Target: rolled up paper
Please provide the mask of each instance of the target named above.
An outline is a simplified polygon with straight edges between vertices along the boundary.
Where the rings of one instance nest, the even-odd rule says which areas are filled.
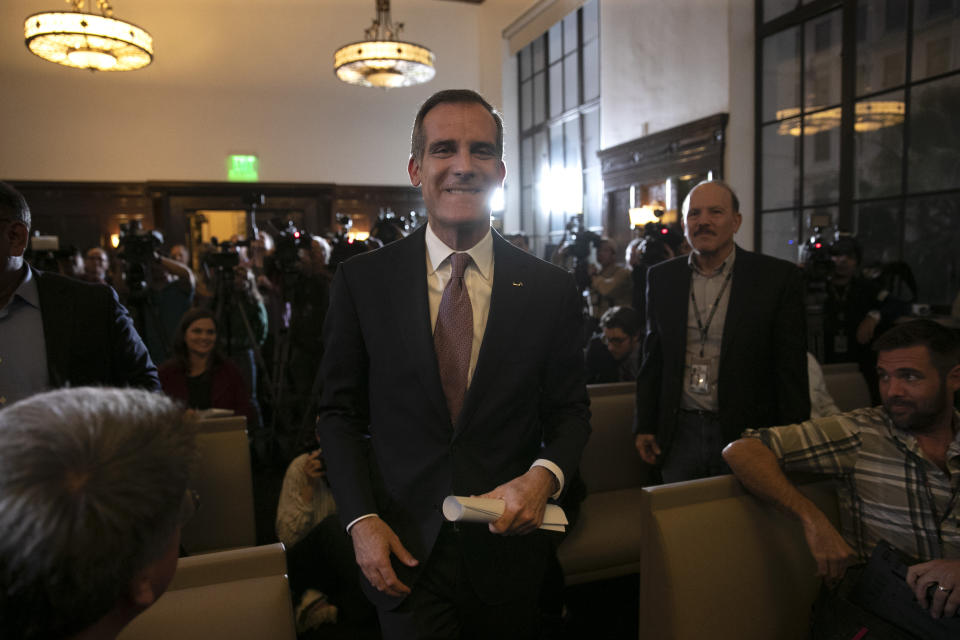
[[[488,523],[495,521],[503,514],[505,507],[504,501],[500,499],[483,498],[456,496],[449,496],[442,502],[442,512],[447,521],[456,522]],[[554,504],[547,504],[541,529],[551,531],[564,532],[568,521],[562,508]]]

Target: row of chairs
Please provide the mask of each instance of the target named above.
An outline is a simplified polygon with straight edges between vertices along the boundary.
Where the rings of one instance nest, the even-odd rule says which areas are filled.
[[[649,472],[634,454],[629,426],[632,415],[632,384],[592,386],[593,433],[580,466],[589,491],[579,522],[558,552],[569,585],[636,573],[641,575],[641,638],[695,638],[707,628],[714,629],[716,638],[793,637],[787,630],[804,629],[805,604],[815,589],[812,570],[804,556],[805,547],[797,525],[757,503],[731,476],[648,488]],[[195,555],[182,558],[167,594],[123,631],[121,640],[236,638],[295,638],[292,602],[286,578],[286,559],[282,544],[256,547],[250,457],[244,417],[204,420],[199,438],[202,463],[193,484],[203,499],[202,508],[183,531],[183,546]],[[829,365],[824,368],[827,385],[838,405],[845,410],[869,404],[866,386],[855,365]],[[816,483],[808,489],[835,518],[836,508],[824,483]]]

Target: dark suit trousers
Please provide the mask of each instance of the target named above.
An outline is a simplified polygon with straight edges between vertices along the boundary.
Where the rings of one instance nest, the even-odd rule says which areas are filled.
[[[505,603],[489,604],[482,602],[468,580],[463,555],[470,552],[453,524],[445,524],[427,562],[410,595],[394,610],[377,610],[384,640],[469,639],[485,640],[491,638],[524,640],[538,637],[540,621],[538,588],[522,595],[522,599]]]

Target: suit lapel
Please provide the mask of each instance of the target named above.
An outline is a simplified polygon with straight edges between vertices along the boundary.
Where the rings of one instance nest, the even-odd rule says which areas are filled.
[[[69,319],[74,317],[73,305],[74,297],[64,295],[56,280],[37,270],[33,270],[32,275],[37,281],[38,295],[41,311],[49,384],[51,388],[63,387],[67,382],[66,373],[69,369],[69,358],[71,340]]]
[[[676,260],[674,267],[669,274],[667,294],[663,298],[667,308],[663,311],[665,320],[663,328],[664,340],[669,336],[670,342],[674,342],[679,346],[675,347],[665,346],[665,353],[677,353],[684,354],[686,350],[687,329],[691,275],[690,267],[684,259]],[[669,293],[676,290],[677,294]]]
[[[389,290],[391,314],[396,320],[395,324],[405,345],[410,358],[415,362],[426,396],[441,416],[448,416],[448,411],[442,389],[434,348],[427,290],[426,267],[425,224],[409,238],[403,241],[403,253],[386,275]]]
[[[749,268],[750,255],[738,247],[735,247],[736,254],[734,263],[732,280],[730,286],[730,294],[726,316],[724,320],[723,334],[721,344],[721,362],[723,362],[722,355],[729,352],[729,348],[737,334],[737,329],[740,324],[740,319],[747,304],[753,284],[753,270]]]
[[[471,384],[467,391],[461,416],[456,426],[457,436],[469,422],[470,417],[474,414],[499,368],[500,361],[508,349],[509,337],[515,330],[519,318],[523,318],[523,306],[526,300],[524,292],[524,270],[521,263],[513,258],[510,246],[496,231],[492,231],[494,246],[494,273],[489,312],[486,326]]]

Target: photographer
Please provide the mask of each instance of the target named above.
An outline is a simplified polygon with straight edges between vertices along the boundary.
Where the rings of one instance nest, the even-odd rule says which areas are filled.
[[[241,264],[237,248],[239,241],[227,241],[217,244],[214,238],[213,247],[219,247],[221,251],[210,251],[204,257],[204,268],[208,274],[212,297],[210,306],[219,329],[217,339],[220,348],[238,368],[249,390],[248,430],[256,434],[262,427],[262,415],[257,396],[257,352],[266,338],[268,329],[267,312],[253,273],[248,266]]]
[[[631,270],[617,263],[617,249],[613,241],[608,238],[602,238],[596,248],[596,259],[597,265],[591,264],[587,267],[590,278],[590,290],[592,313],[593,317],[599,320],[608,309],[617,306],[629,306],[632,302],[632,275]]]
[[[140,282],[136,288],[131,287],[129,279],[124,281],[126,285],[121,292],[126,298],[152,358],[159,363],[165,360],[172,354],[173,338],[181,317],[192,305],[196,280],[192,271],[185,265],[165,256],[155,254],[146,280],[148,287],[143,289]]]
[[[881,323],[884,329],[891,327],[893,319],[887,294],[871,281],[864,278],[858,272],[862,254],[860,246],[854,237],[839,236],[828,248],[833,269],[826,278],[823,303],[823,363],[856,362],[867,381],[874,404],[879,403],[876,370],[876,355],[870,347]]]
[[[632,296],[633,307],[638,313],[641,319],[646,318],[646,275],[649,268],[659,263],[681,254],[682,235],[661,222],[650,222],[645,225],[641,236],[633,239],[626,249],[626,262],[632,270],[633,291]],[[635,229],[640,230],[638,225]]]

